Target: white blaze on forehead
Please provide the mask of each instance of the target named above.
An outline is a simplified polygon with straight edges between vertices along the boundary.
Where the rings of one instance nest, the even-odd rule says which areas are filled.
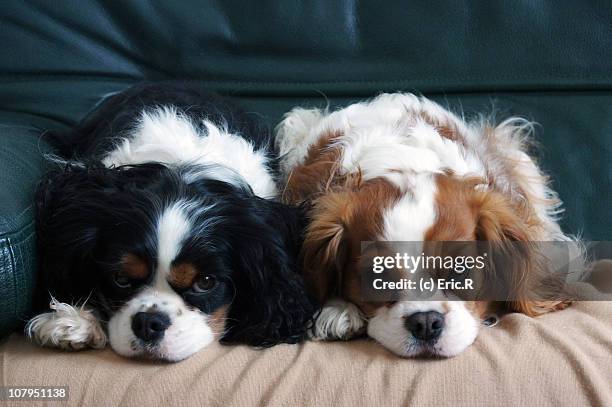
[[[172,262],[180,252],[182,244],[190,230],[191,224],[188,219],[188,205],[184,202],[177,202],[165,209],[159,218],[157,227],[158,275],[165,275],[169,272]]]
[[[437,188],[433,175],[427,174],[422,174],[414,177],[414,185],[412,185],[411,192],[406,194],[390,208],[384,212],[383,216],[384,224],[382,240],[389,241],[410,241],[419,242],[424,240],[426,231],[433,226],[437,216],[435,199]]]

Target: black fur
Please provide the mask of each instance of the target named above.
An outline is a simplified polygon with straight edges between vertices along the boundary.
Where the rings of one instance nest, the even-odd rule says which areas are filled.
[[[194,225],[174,262],[194,264],[199,272],[215,276],[218,284],[204,296],[189,289],[175,290],[188,303],[208,314],[229,305],[223,342],[237,342],[267,347],[282,342],[293,343],[304,339],[306,327],[315,312],[315,305],[305,290],[298,268],[297,259],[305,224],[302,210],[255,196],[246,183],[237,184],[207,177],[207,167],[182,164],[169,167],[155,162],[107,169],[100,162],[103,154],[111,150],[114,142],[134,124],[144,108],[172,104],[194,119],[205,117],[216,123],[226,122],[230,130],[245,137],[259,147],[271,149],[271,137],[245,114],[220,97],[182,85],[140,85],[111,98],[68,134],[52,134],[53,141],[65,157],[79,158],[49,173],[39,186],[36,198],[40,267],[39,300],[48,301],[48,291],[60,301],[75,303],[87,299],[107,318],[151,280],[135,281],[129,289],[118,288],[112,278],[125,254],[131,254],[143,259],[153,271],[156,265],[156,236],[155,223],[160,209],[179,201],[194,203],[206,210],[188,219]],[[197,180],[186,181],[185,174],[198,171]],[[198,227],[207,224],[204,234]]]

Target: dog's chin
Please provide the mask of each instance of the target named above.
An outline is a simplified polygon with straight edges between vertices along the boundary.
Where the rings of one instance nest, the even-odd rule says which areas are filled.
[[[445,329],[437,339],[425,341],[416,338],[405,328],[405,318],[412,313],[432,310],[440,312],[440,303],[432,301],[426,302],[399,302],[391,307],[381,307],[368,323],[368,335],[389,350],[399,356],[408,358],[417,357],[433,357],[445,358],[457,356],[468,348],[476,339],[479,329],[479,320],[460,302],[448,302],[448,309],[444,313]]]
[[[149,344],[135,338],[131,344],[129,352],[125,352],[123,348],[112,348],[120,355],[131,358],[154,361],[177,362],[184,360],[192,356],[212,343],[212,339],[208,342],[200,341],[189,346],[178,347],[170,341],[164,341],[154,344]]]

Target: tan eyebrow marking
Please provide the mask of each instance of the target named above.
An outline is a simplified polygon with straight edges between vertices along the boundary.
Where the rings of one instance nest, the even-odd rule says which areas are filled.
[[[172,266],[170,272],[168,276],[168,281],[174,286],[180,288],[187,288],[192,286],[199,274],[198,271],[194,265],[190,263],[180,263]]]
[[[120,262],[121,264],[121,270],[124,276],[130,279],[146,279],[148,276],[150,271],[148,266],[142,259],[135,255],[131,254],[127,254],[122,257]]]

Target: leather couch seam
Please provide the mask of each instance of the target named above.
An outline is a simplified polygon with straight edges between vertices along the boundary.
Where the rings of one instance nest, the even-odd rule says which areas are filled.
[[[14,241],[18,244],[23,242],[36,233],[33,229],[35,221],[31,221],[26,224],[22,226],[19,230],[14,230],[0,235],[0,241],[5,240],[9,242]],[[29,232],[23,238],[15,240],[15,237],[25,232]]]

